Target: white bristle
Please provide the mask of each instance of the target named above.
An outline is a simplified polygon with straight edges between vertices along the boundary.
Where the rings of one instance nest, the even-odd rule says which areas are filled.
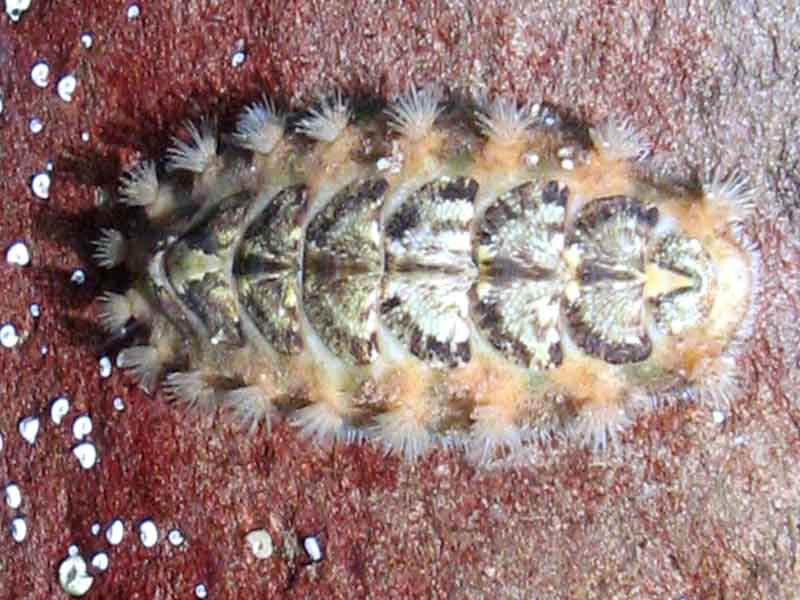
[[[574,440],[584,446],[597,452],[604,451],[611,446],[617,447],[619,442],[618,434],[631,424],[630,418],[622,407],[611,404],[601,404],[593,403],[582,408],[576,416],[568,432]]]
[[[484,134],[495,142],[504,145],[518,142],[525,134],[527,129],[533,122],[535,115],[533,106],[529,105],[518,106],[514,99],[502,98],[497,98],[484,108],[476,113],[477,123]]]
[[[274,409],[272,402],[262,389],[257,386],[249,386],[226,392],[223,397],[223,406],[237,421],[249,429],[250,433],[254,433],[260,423],[264,421],[268,434],[271,430],[271,422]]]
[[[651,149],[649,142],[633,125],[629,118],[623,118],[609,117],[599,125],[589,130],[590,136],[599,154],[610,160],[642,160],[648,155]]]
[[[185,402],[191,409],[210,410],[215,407],[215,390],[208,382],[204,374],[199,371],[190,371],[188,372],[173,372],[168,375],[163,385],[165,393],[168,398]]]
[[[406,407],[400,407],[376,417],[376,425],[372,433],[373,438],[384,446],[388,453],[398,454],[411,463],[426,453],[435,441],[435,437],[413,411]]]
[[[92,256],[99,266],[110,269],[115,267],[122,263],[125,257],[126,249],[126,242],[124,236],[117,230],[110,228],[102,228],[100,238],[91,243],[95,247],[95,251]]]
[[[318,108],[311,109],[308,116],[300,121],[296,130],[307,136],[320,141],[332,142],[342,133],[349,123],[352,116],[350,108],[346,100],[342,98],[341,93],[337,92],[333,97],[323,100]]]
[[[291,419],[292,424],[300,429],[302,434],[321,443],[329,442],[335,440],[350,443],[356,442],[363,438],[362,432],[347,425],[346,421],[330,403],[324,402],[315,402],[294,412]]]
[[[389,126],[395,131],[412,140],[419,140],[426,136],[433,126],[437,117],[442,111],[441,102],[442,94],[440,89],[433,87],[420,90],[413,86],[407,93],[397,98],[386,111],[389,117]]]
[[[123,329],[127,323],[132,317],[132,308],[130,300],[125,295],[112,292],[106,292],[97,298],[100,305],[98,317],[103,327],[110,333],[116,333]]]
[[[162,366],[157,350],[151,346],[135,346],[125,349],[120,352],[117,357],[117,367],[131,370],[141,387],[148,391],[153,391],[159,378]]]
[[[173,146],[167,150],[168,170],[186,170],[198,173],[203,173],[213,164],[217,157],[217,140],[214,124],[207,120],[201,120],[199,129],[193,122],[187,122],[186,127],[190,137],[190,141],[184,141],[177,137],[173,137]]]
[[[236,129],[233,136],[239,146],[261,154],[269,154],[283,135],[285,128],[285,117],[277,111],[273,102],[265,96],[262,100],[246,107],[239,117]]]
[[[158,198],[159,190],[159,185],[154,161],[145,161],[140,163],[121,177],[119,189],[120,201],[121,202],[130,206],[138,206],[145,207],[153,205]]]
[[[735,358],[731,355],[723,355],[705,360],[697,371],[701,376],[692,382],[694,391],[700,401],[712,408],[727,408],[735,401],[741,390],[740,377]]]
[[[728,222],[733,225],[738,224],[747,219],[752,213],[754,209],[755,191],[750,185],[747,177],[740,173],[734,173],[726,177],[722,177],[715,171],[708,178],[708,183],[703,186],[703,191],[707,201],[713,204],[715,203],[725,205],[730,211]]]
[[[503,412],[492,406],[480,406],[475,409],[472,416],[475,421],[472,427],[468,455],[469,460],[476,464],[486,464],[492,461],[499,450],[513,452],[520,449],[522,445],[522,436],[519,427]]]

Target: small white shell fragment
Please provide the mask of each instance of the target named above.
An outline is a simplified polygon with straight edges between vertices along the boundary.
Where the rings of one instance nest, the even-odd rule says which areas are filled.
[[[5,500],[7,505],[12,509],[17,510],[21,505],[22,499],[21,490],[18,484],[11,482],[5,486]]]
[[[77,545],[73,544],[71,544],[68,548],[67,552],[69,557],[70,556],[75,556],[79,555],[79,549]]]
[[[135,4],[131,4],[127,10],[127,17],[130,21],[139,17],[141,12],[139,5]]]
[[[200,599],[204,599],[206,598],[208,593],[207,590],[206,586],[204,584],[200,583],[195,588],[195,594],[196,598]]]
[[[50,175],[46,172],[39,172],[33,176],[31,183],[31,188],[35,196],[41,199],[45,200],[49,198],[49,192],[51,181]]]
[[[540,159],[539,155],[533,151],[528,153],[524,154],[523,158],[527,166],[531,167],[535,167],[539,163]]]
[[[304,548],[310,559],[314,562],[319,562],[323,557],[322,551],[319,542],[315,536],[310,536],[305,538],[303,542]]]
[[[31,417],[26,417],[20,420],[18,427],[20,434],[27,443],[31,445],[35,444],[40,428],[40,421],[38,417],[30,416]]]
[[[93,536],[95,536],[99,534],[101,530],[101,524],[98,522],[94,522],[91,526],[90,531]]]
[[[99,371],[101,378],[107,378],[111,375],[112,371],[112,363],[108,356],[102,356],[99,361]]]
[[[124,525],[120,519],[116,519],[111,522],[106,530],[105,535],[106,539],[110,545],[115,546],[120,544],[124,535]]]
[[[15,483],[8,483],[5,488],[5,500],[7,505],[12,509],[17,510],[21,505],[22,499],[20,487]]]
[[[90,135],[88,131],[83,131],[85,132],[82,132],[80,137],[83,142],[88,142],[90,139]]]
[[[65,102],[70,102],[77,86],[77,80],[73,75],[69,74],[60,79],[57,85],[57,93],[60,99]]]
[[[15,326],[9,322],[0,326],[0,344],[6,348],[14,348],[18,343],[20,338],[19,337]]]
[[[27,266],[30,262],[30,253],[27,246],[24,242],[18,241],[10,245],[6,252],[6,263],[19,266]]]
[[[157,527],[151,519],[146,519],[139,524],[139,537],[140,541],[145,548],[150,548],[156,545],[159,536]]]
[[[167,538],[169,542],[172,546],[179,546],[183,544],[185,540],[183,533],[179,529],[175,528],[168,532]]]
[[[273,554],[273,545],[271,537],[269,533],[266,529],[259,529],[250,532],[245,536],[245,540],[250,548],[254,556],[259,559],[267,559]]]
[[[29,311],[32,317],[37,318],[41,315],[41,308],[39,304],[37,303],[32,303],[29,307]]]
[[[0,450],[1,452],[4,446],[4,437],[2,433],[0,433]]]
[[[18,543],[22,542],[26,539],[27,535],[27,524],[24,518],[20,517],[17,517],[11,520],[10,526],[11,536],[14,541]]]
[[[116,411],[120,411],[124,410],[125,406],[124,402],[122,398],[118,396],[117,396],[115,397],[114,397],[112,402],[113,406]]]
[[[38,117],[33,117],[29,122],[29,130],[34,134],[39,134],[42,130],[44,125],[42,121]]]
[[[63,419],[68,413],[70,405],[69,401],[65,396],[60,396],[53,400],[50,409],[50,416],[54,424],[60,425]]]
[[[59,584],[64,592],[73,597],[77,597],[85,595],[91,587],[93,582],[93,577],[88,574],[85,560],[79,555],[73,555],[66,558],[59,566],[58,574],[59,578]]]
[[[37,86],[43,88],[47,86],[48,84],[50,70],[48,64],[42,60],[33,65],[30,76],[33,83]]]
[[[30,7],[31,0],[6,0],[6,12],[12,22],[17,22],[25,11]]]
[[[93,45],[93,37],[90,33],[86,32],[80,35],[80,39],[82,46],[87,49]]]
[[[231,63],[233,67],[237,67],[241,66],[244,62],[246,58],[245,52],[240,50],[233,54],[231,59]]]
[[[561,161],[561,165],[564,170],[573,170],[575,165],[573,160],[571,159],[566,158]]]
[[[72,428],[73,435],[77,440],[81,440],[88,436],[92,432],[93,426],[92,421],[89,415],[83,414],[78,417],[73,421]]]
[[[75,269],[70,277],[70,281],[75,285],[79,286],[84,284],[86,279],[85,272],[81,269]]]
[[[73,448],[73,453],[77,459],[80,465],[84,469],[90,469],[97,463],[97,450],[94,444],[90,442],[84,442]]]
[[[107,553],[103,551],[99,551],[93,556],[91,560],[91,564],[93,568],[100,572],[107,570],[109,563],[109,557]]]
[[[725,421],[726,417],[725,413],[720,410],[713,410],[712,415],[712,419],[715,425],[721,425]]]

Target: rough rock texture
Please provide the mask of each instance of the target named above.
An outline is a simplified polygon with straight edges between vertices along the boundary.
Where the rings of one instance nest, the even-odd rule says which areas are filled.
[[[449,2],[287,2],[263,9],[248,1],[143,2],[139,18],[128,20],[124,3],[34,1],[18,24],[0,16],[0,88],[5,105],[0,118],[0,244],[24,239],[32,253],[31,266],[0,265],[0,323],[13,322],[22,339],[14,349],[0,347],[0,482],[17,481],[24,493],[21,508],[0,507],[0,598],[61,598],[56,569],[72,543],[88,558],[97,549],[108,549],[112,565],[96,578],[89,597],[186,598],[203,582],[211,597],[440,598],[794,598],[800,588],[800,254],[799,103],[798,13],[755,3],[715,3],[712,7],[674,2],[607,3]],[[536,454],[524,468],[475,472],[459,457],[437,452],[416,465],[404,464],[369,447],[319,449],[286,426],[251,437],[214,418],[189,419],[158,396],[149,398],[117,371],[107,380],[99,376],[98,357],[110,350],[96,325],[95,297],[102,274],[89,264],[87,239],[121,216],[94,205],[133,161],[162,152],[183,119],[211,112],[226,120],[263,90],[296,107],[335,87],[355,95],[385,98],[413,83],[441,82],[453,90],[503,92],[524,99],[543,97],[583,119],[595,120],[611,113],[628,115],[653,139],[664,171],[686,179],[713,165],[749,172],[762,191],[754,233],[763,248],[765,301],[744,369],[751,386],[716,425],[709,407],[675,405],[635,422],[617,453],[605,457],[555,445]],[[90,412],[101,462],[84,472],[73,455],[72,419]],[[256,560],[243,541],[246,532],[265,526],[276,550],[268,560]],[[117,548],[90,533],[92,522],[106,523],[122,517],[127,534]],[[49,201],[37,200],[30,191],[30,178],[50,160],[55,164]],[[155,520],[163,539],[151,550],[140,545],[135,525],[146,516]],[[16,431],[19,418],[40,414],[43,425],[35,446],[28,446]],[[59,427],[49,420],[49,401],[62,392],[73,401],[70,413]],[[44,90],[32,85],[29,71],[38,58],[50,64],[50,83]],[[71,103],[58,99],[55,82],[69,72],[79,81]],[[5,528],[18,513],[28,520],[28,538],[17,545]],[[325,558],[312,564],[301,543],[308,534],[319,538]],[[187,539],[175,548],[163,538],[176,525]],[[86,269],[86,284],[69,283],[75,267]],[[43,132],[33,135],[27,126],[34,115],[44,122]],[[240,47],[248,54],[239,68],[230,59]],[[29,316],[31,302],[42,304],[41,318]],[[83,31],[94,35],[91,49],[80,44]],[[125,411],[112,409],[114,395],[124,398]]]

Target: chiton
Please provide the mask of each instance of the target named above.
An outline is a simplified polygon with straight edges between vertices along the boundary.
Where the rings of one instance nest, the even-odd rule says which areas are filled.
[[[133,284],[122,293],[106,292],[100,298],[99,319],[110,332],[132,339],[116,360],[150,391],[163,379],[166,393],[197,408],[229,411],[254,428],[285,415],[305,433],[322,440],[372,440],[412,460],[436,444],[466,447],[473,460],[485,461],[556,434],[570,437],[595,448],[604,448],[636,412],[677,394],[725,402],[739,391],[734,364],[751,329],[757,298],[759,257],[744,228],[752,209],[753,194],[740,177],[713,178],[699,189],[660,180],[647,169],[648,145],[627,121],[611,119],[596,127],[565,126],[553,109],[500,99],[465,107],[445,104],[437,91],[412,89],[380,114],[358,118],[338,94],[301,117],[282,113],[267,98],[243,110],[234,133],[220,136],[210,120],[188,125],[188,140],[177,139],[161,162],[144,161],[121,178],[120,202],[143,208],[149,223],[143,232],[102,231],[95,257],[104,268],[127,267]]]

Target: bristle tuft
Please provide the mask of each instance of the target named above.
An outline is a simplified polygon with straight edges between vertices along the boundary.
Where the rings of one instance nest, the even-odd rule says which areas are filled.
[[[526,104],[519,107],[515,100],[506,98],[497,98],[484,108],[476,113],[478,124],[483,134],[498,144],[505,145],[516,143],[524,137],[528,128],[533,122],[539,106]]]
[[[149,392],[154,390],[160,376],[162,365],[157,350],[151,346],[135,346],[125,349],[120,352],[117,357],[117,367],[131,370],[134,376],[137,380],[142,388]]]
[[[506,413],[498,407],[490,405],[476,407],[472,416],[475,421],[471,431],[471,440],[468,452],[468,459],[475,464],[487,464],[493,460],[499,451],[514,453],[522,447],[522,437],[520,429]]]
[[[706,201],[712,204],[720,204],[728,208],[728,223],[735,226],[740,224],[751,216],[755,205],[755,192],[746,176],[740,173],[734,173],[726,177],[720,176],[716,170],[708,178],[708,183],[703,186],[703,190]]]
[[[364,436],[363,432],[348,425],[342,415],[328,402],[322,401],[313,403],[293,413],[291,420],[292,424],[301,430],[302,435],[314,439],[320,443],[328,443],[334,440],[349,443],[360,441]]]
[[[308,116],[300,121],[297,127],[297,131],[309,137],[321,141],[334,142],[348,125],[352,117],[351,110],[347,101],[343,99],[341,93],[337,92],[333,97],[323,100],[318,108],[311,109]]]
[[[124,261],[126,253],[126,242],[122,233],[115,229],[109,228],[102,228],[100,237],[91,243],[96,248],[92,256],[98,265],[104,268],[110,269],[119,265]]]
[[[159,184],[154,161],[144,161],[135,166],[121,177],[119,189],[120,200],[124,205],[146,207],[153,205],[158,198]]]
[[[636,129],[629,118],[623,118],[609,117],[599,125],[589,130],[590,136],[599,154],[609,160],[642,160],[650,154],[651,147],[649,142],[642,133]]]
[[[199,129],[193,122],[187,122],[186,127],[190,137],[190,141],[184,141],[177,137],[173,137],[173,146],[166,151],[168,160],[167,167],[169,171],[180,170],[185,170],[197,173],[203,173],[213,164],[217,157],[217,139],[214,125],[211,121],[203,119],[200,123]]]
[[[723,355],[705,360],[696,371],[700,376],[692,382],[692,389],[699,401],[712,408],[727,408],[736,400],[741,388],[735,359],[731,355],[723,354]]]
[[[239,146],[261,154],[269,154],[274,148],[283,135],[285,128],[285,117],[278,112],[272,100],[264,96],[260,102],[256,102],[244,109],[237,122],[237,128],[233,135]]]
[[[131,303],[128,297],[122,294],[111,292],[105,292],[97,298],[100,305],[98,317],[103,327],[110,333],[119,333],[133,316]]]
[[[407,93],[397,98],[386,111],[389,117],[389,125],[393,130],[410,139],[416,141],[425,137],[433,127],[436,119],[443,110],[441,106],[442,94],[439,88],[434,87],[419,89],[413,86]]]
[[[617,446],[619,443],[618,434],[631,424],[630,418],[622,407],[614,404],[602,404],[593,402],[581,408],[571,425],[569,433],[576,442],[596,452],[603,452],[611,446]]]
[[[413,462],[426,453],[435,441],[434,436],[416,414],[410,408],[402,406],[380,415],[376,419],[376,424],[372,436],[375,440],[382,444],[388,453],[398,454],[408,462]]]
[[[170,399],[186,403],[190,409],[202,411],[214,410],[216,403],[216,391],[209,383],[204,373],[200,371],[189,371],[187,372],[173,372],[168,375],[163,385],[165,394]]]
[[[223,407],[236,421],[249,429],[250,434],[254,434],[260,423],[264,422],[267,432],[271,433],[271,421],[275,410],[271,400],[259,386],[248,386],[226,392],[223,397]]]

